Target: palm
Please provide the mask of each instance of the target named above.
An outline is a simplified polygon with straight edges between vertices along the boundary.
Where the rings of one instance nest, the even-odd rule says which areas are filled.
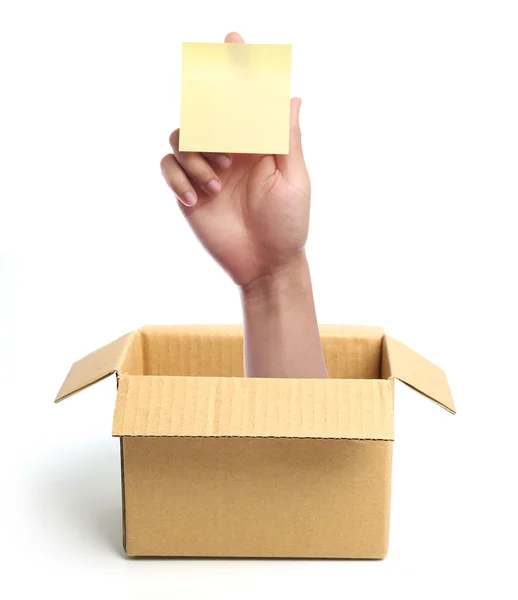
[[[206,248],[239,285],[244,285],[265,274],[270,269],[280,264],[303,246],[307,238],[309,205],[309,179],[306,173],[298,176],[295,182],[288,181],[278,168],[275,157],[271,155],[234,155],[232,167],[221,175],[222,190],[214,200],[198,189],[198,203],[192,208],[182,207],[192,228]]]

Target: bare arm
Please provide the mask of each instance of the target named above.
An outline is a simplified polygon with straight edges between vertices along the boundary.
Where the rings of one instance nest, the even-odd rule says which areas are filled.
[[[273,274],[267,275],[243,288],[241,292],[245,332],[245,374],[249,377],[324,378],[328,377],[320,340],[308,264],[303,251],[291,263]]]

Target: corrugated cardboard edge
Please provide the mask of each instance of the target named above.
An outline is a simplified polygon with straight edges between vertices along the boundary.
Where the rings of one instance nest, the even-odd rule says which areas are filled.
[[[126,354],[137,332],[131,332],[109,344],[91,353],[74,363],[71,368],[54,401],[58,402],[76,393],[113,374],[119,369],[123,362]]]
[[[127,554],[127,544],[126,521],[126,503],[125,482],[124,455],[123,438],[121,436],[120,441],[120,449],[121,471],[121,493],[122,497],[121,501],[122,509],[122,537],[123,549]]]
[[[146,324],[137,330],[145,334],[150,333],[168,333],[166,332],[206,335],[223,335],[231,337],[243,337],[243,324],[194,324],[172,325],[162,325]],[[359,325],[335,324],[319,324],[319,332],[322,337],[338,338],[351,337],[374,338],[382,338],[384,334],[384,330],[382,326]]]
[[[386,335],[383,340],[382,361],[382,377],[397,379],[438,404],[453,414],[456,414],[456,409],[446,376],[443,370],[397,340]]]

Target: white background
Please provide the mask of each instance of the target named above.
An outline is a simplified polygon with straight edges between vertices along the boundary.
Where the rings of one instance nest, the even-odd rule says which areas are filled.
[[[265,597],[457,598],[476,593],[516,598],[516,461],[518,324],[516,206],[518,198],[518,8],[515,2],[490,1],[292,2],[275,1],[63,2],[2,2],[0,12],[1,93],[0,162],[0,359],[2,414],[2,585],[13,584],[11,599],[46,592],[54,597],[202,598]],[[240,322],[239,295],[231,282],[197,244],[160,175],[159,160],[168,150],[168,135],[178,124],[181,41],[220,41],[234,29],[252,43],[293,43],[292,94],[303,97],[301,119],[305,151],[313,188],[312,220],[308,252],[320,322],[376,324],[446,369],[459,410],[456,418],[398,384],[390,551],[386,561],[127,560],[121,548],[118,441],[109,437],[116,384],[111,378],[56,407],[51,402],[73,360],[143,324]]]

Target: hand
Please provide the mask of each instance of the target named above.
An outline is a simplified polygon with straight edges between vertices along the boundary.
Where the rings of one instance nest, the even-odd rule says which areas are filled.
[[[179,130],[174,131],[169,138],[174,153],[165,156],[161,162],[163,176],[179,200],[179,204],[192,229],[208,251],[230,275],[239,286],[246,288],[262,278],[283,270],[300,260],[308,234],[310,198],[310,182],[303,156],[299,123],[300,99],[294,97],[291,101],[290,122],[290,143],[288,155],[256,155],[246,154],[228,155],[179,151]],[[244,43],[239,33],[229,33],[224,40],[228,43]]]

